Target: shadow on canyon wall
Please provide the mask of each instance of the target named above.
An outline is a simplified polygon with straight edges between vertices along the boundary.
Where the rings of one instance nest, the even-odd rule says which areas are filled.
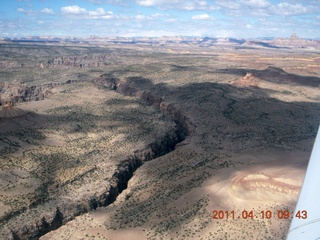
[[[230,148],[230,153],[236,153],[247,148],[275,148],[279,150],[292,151],[297,146],[297,142],[306,139],[311,139],[315,137],[319,122],[320,103],[298,102],[287,103],[270,97],[267,91],[259,89],[242,88],[235,86],[209,82],[187,84],[176,87],[164,83],[158,84],[153,84],[152,80],[137,76],[124,79],[114,78],[112,72],[93,80],[94,84],[115,90],[121,94],[138,97],[143,104],[152,105],[160,111],[164,118],[169,118],[177,124],[177,134],[176,139],[166,138],[158,143],[171,146],[167,147],[156,145],[152,146],[167,149],[160,154],[155,154],[154,158],[174,150],[175,145],[184,139],[201,138],[204,144],[203,149],[212,154],[223,148]],[[68,132],[89,132],[94,130],[99,123],[115,121],[111,128],[120,128],[127,125],[131,120],[131,109],[125,106],[132,104],[131,100],[111,101],[107,100],[104,104],[117,106],[118,110],[107,116],[98,116],[78,109],[65,114],[54,114],[42,115],[34,113],[30,113],[20,117],[11,119],[0,119],[1,124],[7,124],[16,126],[16,133],[26,128],[32,129],[43,128],[57,130],[56,122],[63,123]],[[58,227],[75,216],[101,206],[109,205],[127,184],[123,182],[118,184],[122,189],[112,189],[113,193],[108,193],[113,200],[104,199],[102,203],[96,203],[86,208],[71,208],[81,210],[68,216],[63,210],[56,208],[54,216],[64,216],[65,219],[58,219],[58,224],[44,221],[42,230],[31,234],[32,228],[24,234],[29,236],[38,237],[51,230]],[[267,81],[272,74],[282,72],[271,68],[264,70],[248,70],[229,69],[219,70],[219,73],[230,73],[242,76],[248,72],[252,72],[263,79],[266,74]],[[175,187],[184,188],[184,191],[178,191],[174,198],[162,198],[165,204],[177,198],[185,191],[189,191],[190,187],[198,185],[206,179],[206,175],[195,176],[196,181],[186,183]],[[290,74],[286,74],[294,84],[313,86],[319,83],[320,78],[306,77]],[[141,160],[136,160],[131,163],[136,166],[127,167],[123,178],[118,171],[118,181],[128,181],[137,167],[142,164]],[[151,198],[139,203],[140,208],[133,210],[132,217],[138,211],[153,211],[148,207],[153,205]],[[193,166],[184,166],[190,172],[201,172],[206,167],[196,162]],[[43,164],[43,171],[50,171],[54,177],[57,168],[52,160],[50,164]],[[34,204],[43,204],[49,196],[44,186],[41,201]],[[196,214],[191,212],[184,215],[185,221]],[[24,238],[23,232],[17,231],[16,238]],[[136,127],[143,129],[149,127],[141,124]],[[121,211],[119,219],[127,219],[127,214],[121,218]],[[183,166],[177,166],[177,171]],[[170,222],[163,222],[164,226]],[[304,149],[301,145],[299,150]],[[144,113],[140,112],[142,118]],[[156,178],[160,176],[149,176]],[[36,140],[41,142],[41,138]],[[214,164],[214,158],[211,164]]]
[[[138,76],[129,79],[125,88],[122,84],[127,81],[105,75],[99,80],[100,84],[107,86],[125,95],[136,96],[146,96],[139,91],[151,93],[156,98],[148,97],[146,102],[153,106],[154,101],[161,102],[157,105],[164,113],[160,103],[166,101],[158,99],[169,99],[174,102],[177,110],[193,122],[195,130],[191,131],[187,139],[193,139],[200,136],[208,139],[203,141],[204,149],[213,154],[221,150],[229,150],[232,155],[248,149],[273,149],[284,152],[303,151],[309,152],[311,150],[308,146],[300,145],[301,141],[315,137],[319,124],[320,103],[300,102],[284,102],[269,96],[272,90],[253,89],[208,82],[187,84],[179,87],[175,87],[164,84],[152,84],[151,80]],[[217,169],[231,166],[231,165],[214,163],[219,157],[218,153],[216,158],[206,159],[207,155],[202,153],[204,158],[195,158],[193,163],[190,167],[190,162],[182,163],[178,161],[176,166],[170,165],[170,169],[164,167],[163,172],[155,171],[148,174],[151,183],[156,184],[167,180],[166,186],[172,186],[164,192],[156,192],[138,203],[136,207],[132,207],[132,202],[122,206],[112,218],[111,227],[130,228],[145,226],[149,221],[157,224],[150,228],[156,228],[159,233],[170,230],[175,231],[176,227],[185,225],[193,218],[197,218],[202,214],[201,209],[204,205],[201,199],[184,211],[166,207],[159,210],[158,206],[168,206],[196,186],[200,186],[203,181],[209,176],[205,174],[208,167],[213,165]],[[189,174],[193,175],[193,179],[177,185],[172,178],[181,171],[185,171]],[[305,169],[307,162],[302,164],[283,162],[279,161],[276,166]],[[228,142],[221,147],[217,144],[211,144],[212,139],[217,141]],[[153,221],[157,216],[166,217],[161,222]],[[144,189],[148,183],[144,182],[136,188]],[[296,83],[300,83],[300,76],[295,76]],[[250,70],[245,70],[238,75],[243,75]],[[144,88],[139,88],[140,82],[144,83]],[[293,201],[288,205],[296,205]],[[231,170],[229,176],[234,174]],[[261,71],[257,75],[265,73]]]

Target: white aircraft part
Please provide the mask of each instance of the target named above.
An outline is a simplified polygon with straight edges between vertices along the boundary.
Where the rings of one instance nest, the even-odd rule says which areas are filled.
[[[320,127],[319,127],[315,142],[313,148],[310,158],[298,201],[296,207],[291,223],[287,237],[287,240],[316,240],[314,239],[320,240]],[[300,218],[295,216],[299,210]]]

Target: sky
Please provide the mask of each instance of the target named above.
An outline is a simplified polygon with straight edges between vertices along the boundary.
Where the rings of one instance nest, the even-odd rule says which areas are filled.
[[[300,38],[320,39],[320,0],[314,0],[0,0],[0,37],[52,36],[59,37],[84,37],[97,36],[101,37],[114,36],[130,37],[139,36],[155,37],[164,36],[190,36],[213,37],[253,38],[264,37],[288,37],[295,32]]]

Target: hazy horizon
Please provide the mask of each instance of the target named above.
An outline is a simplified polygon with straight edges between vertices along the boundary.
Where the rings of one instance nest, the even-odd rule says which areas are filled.
[[[110,39],[114,38],[125,39],[137,39],[141,38],[160,39],[180,38],[184,38],[197,39],[197,38],[204,39],[206,38],[211,39],[224,39],[249,40],[270,40],[277,39],[277,37],[268,36],[266,37],[261,36],[259,37],[246,38],[242,37],[225,37],[203,36],[194,36],[180,35],[164,36],[166,35],[160,36],[120,36],[114,35],[102,36],[94,35],[81,37],[71,36],[65,36],[43,35],[42,36],[36,35],[30,35],[28,36],[19,36],[21,37],[13,36],[0,36],[0,38],[14,40],[36,40],[38,37],[40,40],[51,39],[73,39],[71,38],[78,39]],[[297,35],[298,39],[313,40],[320,40],[320,38],[301,38],[301,37]],[[292,35],[281,37],[278,38],[280,39],[288,39],[292,37],[295,33],[290,34]]]
[[[210,1],[202,0],[192,0],[188,1],[176,0],[89,0],[50,1],[44,0],[1,0],[0,21],[1,37],[53,36],[58,37],[78,37],[87,38],[91,36],[105,37],[109,36],[130,37],[144,36],[149,37],[172,36],[219,37],[244,38],[258,38],[265,37],[286,38],[295,32],[300,38],[319,39],[320,35],[318,30],[320,26],[320,2],[312,0],[288,0],[284,1],[278,0],[214,0]]]

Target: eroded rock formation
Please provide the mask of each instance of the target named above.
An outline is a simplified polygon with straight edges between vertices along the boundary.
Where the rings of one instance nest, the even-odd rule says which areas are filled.
[[[39,67],[43,69],[44,68],[59,68],[74,67],[78,68],[89,67],[99,67],[105,65],[112,64],[116,63],[115,62],[111,55],[88,55],[86,56],[73,56],[57,57],[44,61],[40,61],[39,63]]]
[[[11,83],[2,83],[0,86],[0,100],[3,102],[10,102],[14,104],[22,102],[34,101],[43,100],[47,95],[51,94],[51,89],[55,86],[59,85],[58,83],[54,84],[47,84],[36,86],[28,86],[24,83],[15,83],[17,84]]]
[[[103,75],[93,80],[94,83],[100,85],[107,87],[112,90],[116,91],[127,96],[133,96],[138,98],[142,100],[148,104],[158,109],[165,115],[175,122],[178,126],[179,125],[182,132],[180,133],[186,135],[190,133],[195,127],[189,118],[179,109],[172,103],[167,103],[160,97],[156,96],[150,92],[143,90],[138,89],[134,87],[130,86],[126,79],[113,78],[106,75]]]
[[[256,77],[251,73],[247,73],[244,77],[240,79],[233,82],[233,84],[238,86],[245,87],[258,87],[259,85],[259,79]]]
[[[13,106],[19,103],[24,102],[37,101],[42,100],[52,94],[52,90],[53,88],[67,84],[71,84],[76,83],[83,82],[83,80],[69,80],[64,83],[52,83],[44,84],[40,85],[28,86],[24,83],[0,83],[0,105],[8,105]]]

